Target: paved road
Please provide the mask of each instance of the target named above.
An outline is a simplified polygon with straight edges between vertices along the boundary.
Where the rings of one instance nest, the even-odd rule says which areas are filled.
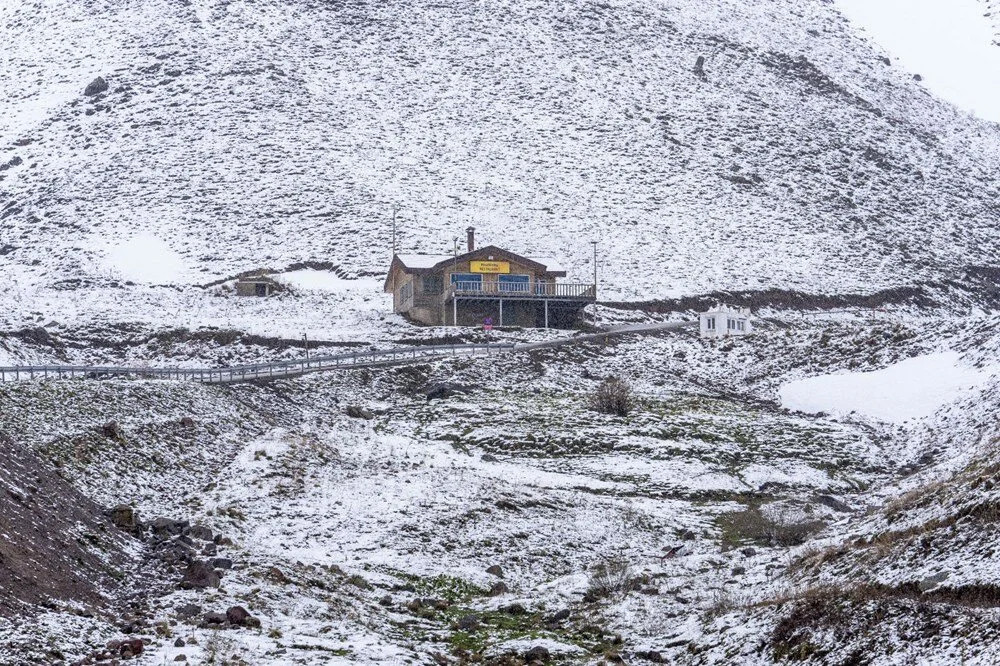
[[[130,377],[144,379],[191,381],[213,384],[292,377],[314,372],[354,368],[398,365],[457,356],[469,357],[514,352],[522,352],[601,340],[609,337],[633,334],[648,334],[677,330],[696,325],[696,322],[670,322],[666,323],[623,326],[596,333],[567,336],[559,339],[534,343],[503,343],[417,346],[384,350],[365,351],[276,362],[216,368],[166,368],[144,367],[52,365],[0,367],[0,382],[48,379]]]

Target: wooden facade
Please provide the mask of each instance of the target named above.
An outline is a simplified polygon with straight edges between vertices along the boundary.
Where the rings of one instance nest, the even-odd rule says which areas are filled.
[[[547,265],[546,261],[527,258],[494,246],[488,246],[455,256],[409,255],[394,255],[385,283],[385,292],[393,294],[394,311],[404,315],[413,321],[429,325],[480,326],[484,325],[530,327],[570,327],[577,321],[583,308],[595,300],[596,290],[594,284],[568,284],[557,281],[567,275],[563,270]]]

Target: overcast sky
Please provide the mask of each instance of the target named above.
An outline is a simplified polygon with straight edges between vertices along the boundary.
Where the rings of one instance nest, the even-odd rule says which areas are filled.
[[[984,16],[985,7],[976,0],[836,0],[842,12],[894,57],[898,57],[897,64],[914,74],[923,76],[926,89],[985,119],[1000,123],[1000,48],[992,43],[995,38],[990,20]]]

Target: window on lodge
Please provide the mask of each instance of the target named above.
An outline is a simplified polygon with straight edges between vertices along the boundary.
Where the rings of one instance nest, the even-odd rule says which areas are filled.
[[[706,319],[706,330],[716,330],[716,321],[715,317],[710,317]]]
[[[529,283],[530,277],[527,275],[517,275],[501,274],[499,277],[499,290],[503,292],[522,292],[527,293],[529,290]]]
[[[473,273],[451,273],[451,282],[457,290],[464,291],[482,291],[482,275]]]

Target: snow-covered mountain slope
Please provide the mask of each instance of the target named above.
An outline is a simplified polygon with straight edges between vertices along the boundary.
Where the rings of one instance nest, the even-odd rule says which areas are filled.
[[[995,0],[979,0],[981,5],[985,8],[985,16],[989,17],[992,21],[997,33],[997,39],[994,43],[1000,46],[1000,3]]]
[[[471,222],[483,237],[531,253],[559,256],[581,279],[589,275],[589,240],[598,239],[608,293],[627,298],[778,285],[815,291],[856,291],[961,275],[964,266],[992,263],[997,235],[997,129],[935,100],[858,36],[831,3],[763,0],[570,2],[558,6],[530,1],[341,3],[213,1],[48,2],[6,4],[0,11],[5,48],[0,75],[12,85],[0,103],[0,265],[26,289],[81,277],[77,290],[111,272],[102,257],[141,232],[167,244],[175,282],[202,282],[250,268],[321,258],[357,271],[384,271],[389,248],[391,204],[400,203],[402,250],[450,252],[452,238]],[[101,75],[109,90],[87,98],[83,89]]]

